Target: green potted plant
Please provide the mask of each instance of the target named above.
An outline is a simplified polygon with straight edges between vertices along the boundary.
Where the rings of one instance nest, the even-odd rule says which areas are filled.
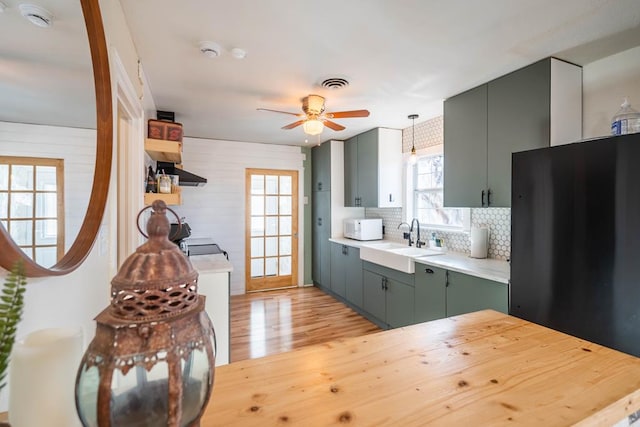
[[[24,295],[26,284],[26,277],[24,274],[24,265],[20,262],[16,262],[7,276],[3,287],[0,293],[0,393],[6,385],[6,378],[10,355],[15,341],[17,327],[22,317],[24,302]],[[0,427],[8,424],[0,422]]]

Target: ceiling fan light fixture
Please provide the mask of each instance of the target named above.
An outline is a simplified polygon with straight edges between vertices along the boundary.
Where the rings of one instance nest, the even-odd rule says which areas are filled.
[[[324,105],[325,99],[324,97],[317,95],[309,95],[303,99],[303,111],[310,115],[316,115],[314,116],[320,115],[324,111],[325,107]]]
[[[24,3],[19,5],[20,12],[22,16],[30,22],[35,25],[44,28],[49,28],[52,24],[53,18],[53,14],[40,6],[32,4],[28,4]]]
[[[310,119],[312,120],[308,120],[303,123],[303,129],[305,133],[312,136],[318,135],[323,132],[324,126],[324,125],[322,121],[315,119]]]

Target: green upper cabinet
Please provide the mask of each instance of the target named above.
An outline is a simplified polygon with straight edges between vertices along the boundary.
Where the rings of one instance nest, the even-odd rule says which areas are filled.
[[[312,191],[331,191],[331,142],[326,142],[318,146],[312,147]]]
[[[444,104],[444,205],[450,207],[511,207],[511,154],[516,152],[579,141],[582,136],[582,68],[553,58],[548,58],[446,100]]]
[[[344,183],[345,207],[401,207],[402,199],[402,131],[396,129],[376,128],[358,135],[345,141],[344,152]]]

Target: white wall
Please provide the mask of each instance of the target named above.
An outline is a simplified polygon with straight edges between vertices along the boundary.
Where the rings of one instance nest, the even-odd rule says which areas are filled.
[[[627,97],[633,108],[640,111],[640,46],[639,46],[588,64],[583,67],[583,138],[590,138],[610,135],[611,120],[622,104],[624,98]]]
[[[201,187],[182,187],[184,205],[172,207],[180,216],[184,216],[192,229],[192,237],[209,237],[214,239],[223,250],[227,251],[234,270],[231,275],[231,294],[245,293],[245,169],[250,168],[293,170],[299,171],[299,188],[298,231],[304,230],[303,199],[304,180],[303,165],[304,155],[299,147],[265,144],[191,138],[184,138],[183,151],[183,163],[185,170],[207,178],[208,183]],[[303,248],[303,233],[299,233],[298,274],[299,285],[303,282],[304,253]]]

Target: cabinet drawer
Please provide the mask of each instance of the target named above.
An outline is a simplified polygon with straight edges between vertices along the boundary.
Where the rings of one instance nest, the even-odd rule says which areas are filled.
[[[414,286],[414,275],[412,274],[402,272],[392,269],[373,263],[367,261],[363,261],[363,268],[370,271],[393,280],[401,282],[410,286]]]

